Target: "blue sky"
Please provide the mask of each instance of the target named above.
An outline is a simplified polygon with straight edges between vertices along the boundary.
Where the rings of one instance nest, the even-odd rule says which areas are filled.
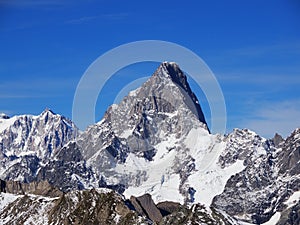
[[[227,111],[227,130],[231,131],[234,127],[249,128],[266,137],[272,137],[275,131],[285,136],[300,125],[300,5],[298,0],[247,1],[155,1],[99,1],[43,0],[0,0],[0,111],[10,115],[21,114],[38,114],[47,107],[70,118],[72,117],[72,101],[77,84],[87,68],[93,61],[108,50],[129,42],[141,40],[162,40],[176,43],[192,50],[203,59],[214,73],[220,84],[226,101]],[[99,95],[96,119],[100,119],[108,105],[112,103],[119,91],[131,81],[151,74],[158,65],[156,62],[126,67],[113,77]],[[193,88],[199,98],[207,118],[210,119],[210,112],[205,98],[200,89],[193,84]]]

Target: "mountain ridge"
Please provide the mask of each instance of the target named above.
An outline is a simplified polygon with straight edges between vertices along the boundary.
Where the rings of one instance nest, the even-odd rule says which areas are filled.
[[[185,207],[179,212],[175,212],[162,218],[155,208],[152,219],[164,224],[186,224],[190,222],[226,224],[262,224],[268,221],[277,221],[281,225],[287,221],[291,224],[296,224],[300,199],[299,151],[300,147],[300,128],[295,129],[290,136],[285,139],[278,135],[271,139],[266,139],[247,129],[235,129],[227,135],[215,134],[210,133],[198,100],[190,88],[186,77],[177,64],[163,62],[149,79],[138,89],[129,93],[119,104],[109,107],[102,120],[80,133],[73,122],[47,109],[37,116],[20,116],[9,118],[0,118],[0,180],[17,180],[27,183],[38,182],[46,182],[58,190],[73,196],[89,196],[96,193],[88,190],[101,187],[113,189],[126,199],[136,196],[147,196],[141,198],[137,197],[136,207],[152,207],[162,202],[176,202]],[[54,209],[57,221],[63,221],[60,215]],[[22,207],[20,201],[16,200],[13,207]],[[8,213],[0,213],[0,218],[7,218]],[[59,209],[66,207],[62,203],[54,208]],[[33,204],[32,200],[24,199],[24,201]],[[40,137],[40,141],[34,141],[36,137]],[[50,143],[52,147],[50,153],[48,147]],[[71,212],[70,218],[76,219]],[[201,109],[202,115],[197,112]],[[136,219],[134,224],[139,224]],[[7,212],[8,208],[1,212]]]

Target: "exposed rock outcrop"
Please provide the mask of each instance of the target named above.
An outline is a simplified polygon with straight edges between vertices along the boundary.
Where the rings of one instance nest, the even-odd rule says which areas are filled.
[[[166,201],[165,202],[161,202],[156,205],[157,207],[160,211],[162,215],[162,216],[166,216],[175,212],[179,211],[182,206],[178,203],[174,202]]]
[[[155,222],[160,222],[162,218],[162,214],[153,201],[150,194],[146,194],[139,197],[131,197],[130,200],[135,209],[140,215],[145,216]]]
[[[56,188],[50,185],[48,181],[35,182],[27,183],[22,183],[18,181],[8,181],[0,180],[1,188],[1,192],[15,194],[19,195],[32,194],[50,197],[58,197],[63,195],[63,192]]]

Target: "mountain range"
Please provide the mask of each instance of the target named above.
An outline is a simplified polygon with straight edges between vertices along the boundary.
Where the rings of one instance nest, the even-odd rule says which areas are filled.
[[[269,225],[274,224],[300,224],[300,129],[296,129],[284,140],[278,133],[271,139],[266,139],[247,129],[235,129],[229,134],[212,134],[208,127],[198,99],[191,89],[186,76],[177,64],[172,62],[163,62],[149,79],[139,88],[131,92],[119,103],[109,107],[101,121],[88,127],[85,131],[80,131],[72,121],[47,109],[37,116],[27,115],[10,117],[4,114],[0,114],[0,178],[1,184],[0,207],[0,224],[238,224],[242,225],[259,224]]]

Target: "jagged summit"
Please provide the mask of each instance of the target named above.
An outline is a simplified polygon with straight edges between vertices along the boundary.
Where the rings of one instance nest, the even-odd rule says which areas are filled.
[[[57,114],[50,109],[51,108],[46,107],[42,113],[40,114],[43,115],[49,113],[53,115],[55,115]]]
[[[174,62],[168,62],[164,61],[166,62],[161,63],[161,65],[159,66],[154,74],[154,76],[157,75],[159,75],[158,76],[163,74],[164,75],[170,76],[170,77],[174,83],[175,83],[182,87],[184,90],[189,91],[190,91],[190,88],[187,81],[187,78],[184,73],[180,68],[178,64]]]
[[[174,62],[169,62],[165,61],[159,66],[153,75],[154,77],[167,78],[171,78],[171,81],[178,86],[182,94],[183,94],[185,103],[190,109],[198,118],[201,122],[207,125],[204,115],[198,100],[196,96],[192,90],[191,89],[189,84],[187,80],[187,76],[184,73],[180,68],[178,64]]]
[[[196,96],[192,91],[188,82],[187,77],[177,64],[174,62],[162,62],[160,65],[149,79],[139,88],[130,92],[119,104],[112,105],[106,112],[104,116],[104,120],[120,120],[120,118],[127,117],[126,121],[126,124],[130,124],[133,115],[136,115],[138,119],[143,114],[149,114],[153,115],[153,111],[156,114],[174,113],[180,116],[182,120],[190,120],[190,116],[194,117],[203,124],[203,127],[209,131],[205,118],[198,100]]]

